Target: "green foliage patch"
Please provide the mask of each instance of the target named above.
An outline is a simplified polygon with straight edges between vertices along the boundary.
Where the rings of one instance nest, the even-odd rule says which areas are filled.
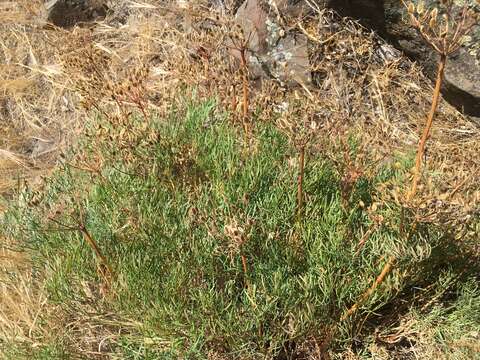
[[[260,123],[255,128],[255,144],[246,155],[242,138],[226,118],[216,113],[215,102],[201,104],[191,104],[185,114],[172,115],[172,119],[152,119],[150,125],[158,136],[155,142],[143,143],[131,150],[133,160],[125,161],[115,150],[116,143],[101,143],[100,150],[107,160],[99,176],[82,171],[67,164],[50,179],[40,201],[31,204],[37,193],[28,190],[21,194],[20,204],[6,214],[4,228],[9,235],[21,239],[32,256],[37,277],[46,277],[50,301],[60,305],[68,313],[80,313],[88,319],[95,315],[81,311],[86,304],[97,313],[111,312],[138,324],[124,333],[119,331],[110,351],[123,359],[203,359],[214,354],[231,359],[300,358],[314,349],[314,344],[331,343],[330,349],[349,348],[354,337],[367,339],[370,329],[369,322],[398,304],[400,299],[417,299],[413,286],[426,287],[438,279],[438,270],[447,261],[432,257],[452,239],[449,234],[437,228],[419,228],[405,241],[395,221],[402,216],[400,207],[388,203],[378,211],[391,222],[380,226],[364,242],[360,241],[372,224],[367,211],[374,201],[377,185],[400,176],[402,171],[387,165],[374,177],[359,179],[346,208],[341,197],[341,180],[330,161],[318,155],[311,156],[306,165],[305,180],[306,208],[300,223],[295,218],[296,169],[291,160],[295,155],[286,138],[273,125]],[[365,293],[391,254],[399,259],[397,268],[364,303],[353,318],[340,322],[341,315]],[[113,269],[113,277],[107,288],[102,290],[104,280],[99,272],[97,259],[80,232],[61,227],[74,224],[83,213],[86,228]],[[471,273],[451,263],[448,272],[466,277]],[[100,147],[86,142],[82,151],[92,153]],[[457,259],[464,259],[459,244],[450,253]],[[122,321],[113,322],[107,326],[122,330]],[[475,287],[470,298],[478,300],[479,292]]]

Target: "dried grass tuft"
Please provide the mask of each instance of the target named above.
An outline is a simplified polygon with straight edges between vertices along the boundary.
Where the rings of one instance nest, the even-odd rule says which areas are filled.
[[[78,131],[79,118],[83,115],[75,109],[76,96],[58,79],[59,70],[56,59],[57,46],[63,42],[64,34],[60,31],[49,31],[43,28],[40,20],[43,6],[41,1],[21,1],[6,2],[0,11],[0,61],[0,140],[0,194],[8,193],[24,180],[38,182],[39,176],[46,174],[56,164],[59,154],[69,147],[74,134]]]
[[[50,338],[49,333],[52,324],[45,320],[54,308],[49,304],[47,308],[47,299],[45,290],[42,287],[41,282],[33,281],[28,257],[24,254],[12,249],[13,243],[6,239],[1,239],[0,257],[0,341],[5,347],[0,349],[0,354],[7,350],[13,344],[20,346],[34,347]]]

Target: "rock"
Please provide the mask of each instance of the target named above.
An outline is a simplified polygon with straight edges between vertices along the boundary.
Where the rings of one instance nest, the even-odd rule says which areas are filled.
[[[445,99],[458,109],[467,115],[475,117],[480,117],[480,55],[472,51],[477,42],[473,41],[459,51],[448,59],[445,74],[445,78],[442,90],[442,94]],[[408,56],[422,65],[427,76],[433,81],[436,76],[436,72],[438,56],[434,50],[428,45],[424,41],[421,36],[407,23],[401,18],[404,14],[404,10],[401,4],[399,5],[397,1],[388,1],[385,5],[387,14],[386,29],[387,35],[397,48],[401,50]],[[480,29],[473,35],[480,40]]]
[[[54,141],[42,139],[41,138],[33,137],[28,145],[27,152],[33,160],[34,159],[38,158],[41,156],[51,152],[55,150],[56,148]]]
[[[242,27],[245,35],[249,39],[248,52],[248,60],[251,73],[256,77],[268,77],[277,79],[286,84],[311,84],[311,78],[308,51],[308,43],[305,35],[291,31],[287,33],[283,27],[281,17],[283,15],[296,15],[305,9],[302,4],[292,4],[288,1],[278,1],[277,8],[278,12],[260,0],[247,0],[241,5],[236,14],[239,23]]]
[[[447,64],[443,92],[445,99],[458,108],[467,115],[474,117],[480,117],[480,66],[478,66],[472,56],[463,48],[457,55],[451,58]]]
[[[309,51],[309,40],[303,33],[293,30],[287,30],[286,19],[297,19],[313,14],[314,10],[308,2],[301,0],[247,0],[237,9],[236,16],[244,31],[245,36],[249,39],[249,64],[251,72],[255,77],[266,77],[275,78],[286,84],[309,86],[312,82],[312,78]],[[322,0],[315,2],[316,9],[321,10],[327,7],[334,8],[341,16],[349,16],[362,19],[364,24],[379,29],[385,28],[385,19],[382,0]]]
[[[314,3],[301,0],[246,0],[237,10],[236,17],[250,39],[250,47],[249,60],[252,73],[257,76],[270,76],[288,83],[299,82],[307,85],[312,81],[309,68],[308,39],[302,34],[291,30],[287,31],[283,26],[282,18],[293,18],[306,15],[313,10],[309,5]],[[387,39],[398,49],[423,66],[425,72],[433,81],[436,75],[437,55],[424,41],[421,37],[405,20],[403,4],[396,0],[320,0],[315,2],[317,9],[331,8],[341,15],[355,18],[368,28],[374,30],[383,37]],[[442,92],[445,99],[467,115],[480,118],[480,48],[480,30],[478,30],[470,44],[448,60]],[[475,46],[477,53],[471,52]]]
[[[333,9],[340,15],[346,17],[350,17],[359,21],[361,24],[370,29],[375,29],[381,36],[385,35],[386,20],[385,15],[384,0],[329,0],[326,4],[327,7]]]
[[[47,17],[47,22],[59,27],[68,28],[78,24],[83,24],[88,23],[105,18],[107,11],[107,7],[103,0],[50,0],[44,4],[48,12]]]

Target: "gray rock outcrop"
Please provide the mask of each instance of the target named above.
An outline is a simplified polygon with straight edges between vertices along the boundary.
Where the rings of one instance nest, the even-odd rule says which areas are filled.
[[[243,3],[237,11],[236,16],[244,31],[245,36],[249,38],[249,62],[252,73],[257,77],[265,76],[277,79],[285,83],[311,84],[311,75],[308,52],[308,40],[305,35],[292,32],[286,32],[281,25],[278,16],[282,14],[295,15],[304,9],[299,5],[291,5],[286,1],[281,1],[277,8],[279,14],[274,14],[271,9],[260,1],[250,0]]]
[[[259,76],[270,76],[286,82],[299,82],[307,85],[312,81],[311,77],[308,50],[308,38],[303,34],[293,31],[287,31],[282,27],[281,18],[307,16],[314,5],[317,9],[332,8],[342,16],[347,16],[357,19],[366,27],[375,31],[408,56],[422,65],[427,75],[433,80],[436,72],[437,54],[423,40],[419,34],[405,21],[405,14],[402,3],[394,0],[323,0],[312,2],[300,0],[246,0],[237,8],[236,17],[250,39],[251,61],[252,73]],[[480,42],[480,28],[473,33],[473,41],[449,59],[446,70],[444,85],[442,90],[444,98],[467,115],[480,117],[480,49],[476,52],[472,50],[476,43],[476,36]]]
[[[465,47],[449,58],[445,73],[445,79],[442,90],[444,98],[467,115],[476,117],[480,117],[480,51],[476,48],[480,39],[480,29],[478,26],[472,34],[472,40],[467,43]],[[438,56],[432,48],[424,42],[420,35],[403,20],[404,10],[402,5],[395,1],[388,1],[385,5],[387,11],[386,26],[385,32],[391,41],[408,56],[419,63],[423,68],[427,76],[433,80],[435,78]]]

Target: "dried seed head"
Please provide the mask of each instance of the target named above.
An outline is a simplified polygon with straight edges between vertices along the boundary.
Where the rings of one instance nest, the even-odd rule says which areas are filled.
[[[415,10],[415,6],[412,2],[408,4],[408,13],[410,14],[414,14]]]
[[[440,33],[440,37],[446,37],[449,32],[449,19],[447,14],[445,14],[443,15],[444,21],[444,28],[442,32]]]
[[[437,22],[438,10],[437,8],[434,8],[431,12],[430,18],[431,16],[430,22],[429,24],[432,29],[434,28]]]
[[[473,22],[479,23],[480,21],[480,12],[476,12],[476,14],[472,9],[471,12],[471,17]],[[480,0],[477,0],[479,4],[480,6]]]
[[[421,15],[424,13],[425,7],[425,6],[423,1],[420,1],[417,7],[417,13]]]

